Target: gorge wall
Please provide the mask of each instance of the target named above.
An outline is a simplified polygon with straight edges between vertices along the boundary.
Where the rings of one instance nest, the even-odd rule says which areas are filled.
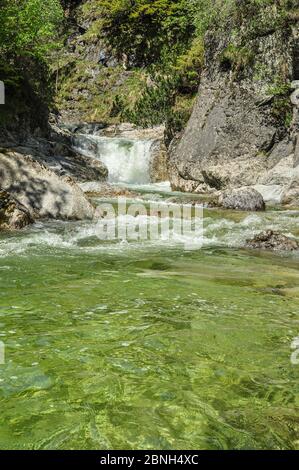
[[[236,24],[228,25],[227,31],[209,31],[205,37],[205,67],[192,115],[181,138],[173,141],[170,150],[170,176],[173,189],[191,192],[209,192],[229,187],[256,186],[265,196],[272,191],[284,202],[298,201],[299,193],[299,157],[298,132],[299,128],[298,111],[298,51],[299,47],[298,32],[298,23],[299,15],[292,13],[280,18],[278,10],[273,6],[264,10],[261,17],[256,22],[250,17],[241,18],[237,30]]]

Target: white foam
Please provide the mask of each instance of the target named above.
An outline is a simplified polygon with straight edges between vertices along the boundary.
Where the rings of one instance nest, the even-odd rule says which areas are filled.
[[[80,146],[80,137],[77,137],[76,144],[76,150],[83,154],[99,159],[105,164],[108,169],[108,180],[112,183],[150,184],[149,168],[152,144],[153,140],[136,140],[121,138],[102,137],[93,135],[84,135],[82,138],[82,146]],[[85,142],[89,140],[93,145],[88,147]]]
[[[266,185],[258,184],[252,187],[263,196],[264,201],[270,203],[277,204],[281,203],[282,197],[284,191],[284,187],[280,185]]]
[[[99,236],[99,231],[101,220],[90,222],[55,222],[39,223],[21,232],[7,236],[1,235],[0,240],[0,257],[28,255],[50,252],[54,253],[62,250],[73,252],[121,252],[125,250],[146,250],[151,247],[165,249],[182,245],[199,247],[202,235],[195,232],[180,233],[173,229],[170,218],[165,217],[165,226],[161,225],[161,220],[158,216],[138,215],[134,217],[130,215],[121,215],[116,217],[115,222],[121,228],[128,227],[132,234],[136,226],[145,233],[150,227],[160,225],[157,238],[140,238],[126,240],[126,236],[108,240],[102,240]],[[262,231],[270,229],[280,231],[286,235],[293,236],[298,233],[299,211],[273,211],[264,213],[245,215],[240,221],[225,217],[224,211],[217,217],[204,217],[203,246],[242,247],[246,241]]]

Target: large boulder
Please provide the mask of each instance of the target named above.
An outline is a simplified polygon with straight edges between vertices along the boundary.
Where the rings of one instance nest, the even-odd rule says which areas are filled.
[[[264,200],[262,196],[259,192],[252,188],[246,187],[242,188],[234,189],[230,190],[226,190],[221,193],[218,199],[218,204],[222,207],[226,209],[231,209],[243,211],[261,211],[265,210],[265,204]]]
[[[0,229],[10,230],[10,229],[14,230],[21,229],[30,224],[33,223],[33,220],[28,209],[15,199],[8,193],[0,189]]]
[[[293,251],[299,249],[299,245],[298,241],[292,238],[286,236],[279,232],[271,230],[267,230],[255,236],[253,239],[247,240],[246,245],[249,248],[259,249],[263,249],[275,251]]]
[[[27,155],[32,155],[36,161],[46,166],[60,176],[69,176],[77,182],[97,181],[102,182],[107,181],[108,177],[108,170],[104,163],[93,157],[96,155],[97,145],[84,136],[75,139],[68,135],[60,133],[56,140],[36,139],[31,139],[21,146],[13,147],[18,152]]]
[[[209,78],[203,78],[193,113],[181,140],[170,152],[170,176],[173,189],[180,189],[184,191],[195,190],[205,183],[212,188],[219,190],[229,186],[251,185],[256,184],[260,175],[267,168],[267,161],[263,153],[270,147],[276,131],[271,119],[269,108],[262,111],[253,105],[257,99],[253,90],[247,82],[245,87],[231,83],[229,77],[219,75],[212,83]]]
[[[64,220],[71,219],[75,220],[90,219],[94,216],[94,208],[74,180],[69,177],[60,177],[51,170],[36,160],[30,155],[26,155],[7,149],[0,149],[0,182],[1,188],[7,191],[23,205],[29,210],[31,217],[36,218],[54,218]]]
[[[284,188],[281,201],[285,206],[298,208],[299,206],[299,172],[297,172],[297,178],[294,177],[290,184]],[[298,171],[299,169],[299,164],[298,166]]]
[[[69,176],[77,182],[81,183],[91,181],[105,182],[108,178],[108,170],[104,163],[92,157],[73,152],[68,155],[61,155],[49,156],[41,158],[39,160],[60,176]]]

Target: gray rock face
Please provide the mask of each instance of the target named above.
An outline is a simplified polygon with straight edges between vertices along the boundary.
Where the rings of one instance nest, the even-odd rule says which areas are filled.
[[[170,156],[169,169],[172,189],[189,192],[201,192],[203,187],[208,191],[259,185],[279,185],[286,189],[297,178],[296,173],[299,166],[294,156],[297,130],[288,133],[283,123],[273,112],[273,104],[275,97],[271,91],[271,82],[284,63],[286,76],[292,77],[292,50],[293,38],[291,33],[285,34],[279,30],[266,35],[248,40],[247,45],[254,53],[254,63],[247,65],[242,75],[237,78],[234,69],[225,70],[221,64],[221,58],[228,45],[234,40],[230,37],[206,37],[206,67],[202,77],[197,100],[191,117],[181,139],[170,147]],[[264,77],[260,70],[268,70]],[[236,52],[241,48],[237,43]]]
[[[235,186],[255,184],[261,172],[265,167],[265,156],[260,154],[269,148],[275,136],[275,127],[270,124],[271,120],[266,111],[262,114],[254,105],[255,99],[254,91],[248,87],[243,89],[238,85],[230,84],[229,79],[220,77],[217,81],[211,83],[208,77],[204,79],[199,91],[199,97],[188,125],[183,137],[172,156],[172,160],[179,176],[185,180],[193,181],[198,185],[205,183],[213,188],[220,189],[230,185]],[[252,113],[247,113],[250,108]]]
[[[275,251],[293,251],[299,249],[299,244],[296,240],[286,236],[276,231],[268,230],[256,235],[252,240],[247,240],[246,245],[248,248],[259,249],[263,249]]]
[[[9,133],[0,131],[0,147],[8,149],[13,149],[18,153],[26,155],[32,155],[34,159],[41,164],[46,166],[60,176],[69,176],[77,182],[97,181],[102,182],[107,181],[108,177],[108,170],[104,164],[98,160],[92,157],[96,151],[96,144],[93,145],[92,141],[82,135],[74,136],[69,131],[64,128],[60,128],[56,124],[52,124],[47,137],[36,137],[28,134],[25,139],[20,142],[14,136],[10,136]],[[76,145],[82,147],[82,152],[76,151]]]
[[[149,168],[150,179],[153,183],[165,181],[168,181],[169,177],[168,172],[168,154],[165,146],[162,140],[155,140],[151,147],[151,156]]]
[[[40,156],[36,156],[36,159],[47,166],[56,173],[61,176],[69,176],[77,182],[85,182],[92,181],[105,182],[108,178],[108,168],[100,161],[90,157],[72,152],[70,155]]]
[[[0,189],[0,229],[10,230],[14,230],[21,229],[30,224],[34,222],[32,218],[29,211],[20,203],[16,200],[8,193]]]
[[[14,145],[13,148],[19,153],[26,155],[32,155],[34,159],[41,164],[46,166],[60,176],[69,176],[77,182],[96,181],[105,182],[108,177],[108,170],[104,164],[92,157],[94,149],[91,148],[92,143],[83,137],[79,140],[82,147],[82,153],[75,151],[72,147],[74,144],[74,139],[71,135],[60,130],[54,134],[57,140],[35,139],[29,139],[21,145]]]
[[[60,177],[54,172],[37,161],[32,156],[22,154],[5,149],[0,149],[0,185],[2,189],[7,191],[25,207],[33,218],[53,218],[65,220],[70,219],[77,220],[93,218],[94,213],[94,208],[85,196],[83,192],[74,181],[69,177]]]
[[[223,191],[220,195],[218,201],[219,205],[227,209],[232,209],[244,211],[261,211],[265,210],[265,203],[263,198],[261,194],[252,188],[238,188],[240,189],[227,190]]]

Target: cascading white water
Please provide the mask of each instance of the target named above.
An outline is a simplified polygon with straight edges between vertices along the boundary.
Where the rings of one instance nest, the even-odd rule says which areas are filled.
[[[117,138],[100,138],[96,138],[98,145],[98,155],[102,162],[107,166],[109,174],[109,181],[115,183],[124,183],[145,184],[150,182],[149,169],[152,141],[129,140]]]
[[[79,152],[99,159],[105,164],[108,169],[109,178],[109,182],[114,183],[145,184],[150,183],[149,169],[151,153],[152,140],[131,140],[123,138],[115,138],[84,135],[76,138],[75,147]]]

